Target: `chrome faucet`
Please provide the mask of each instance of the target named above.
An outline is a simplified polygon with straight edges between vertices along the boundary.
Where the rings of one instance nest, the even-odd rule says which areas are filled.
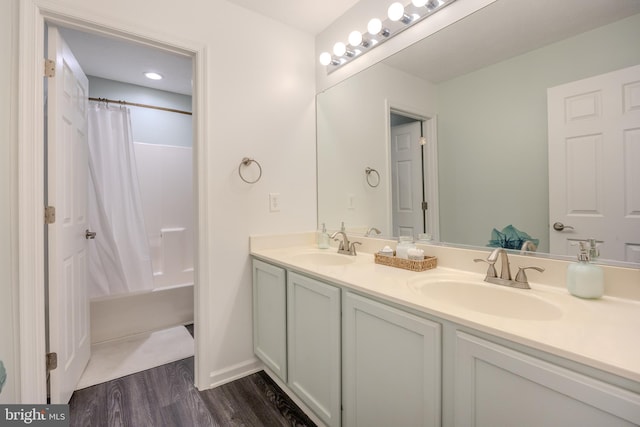
[[[366,232],[364,236],[365,237],[369,237],[372,232],[374,232],[378,235],[382,232],[378,229],[374,227],[370,227]]]
[[[501,248],[497,248],[492,251],[486,260],[480,259],[474,259],[474,262],[486,262],[489,266],[484,280],[490,283],[522,289],[530,289],[525,271],[528,269],[533,269],[543,273],[543,268],[533,266],[525,267],[519,267],[518,273],[516,275],[515,279],[512,279],[509,263],[508,255],[505,249]],[[501,267],[499,278],[495,266],[495,265],[499,258],[500,259]]]
[[[350,255],[354,256],[357,255],[356,250],[356,245],[360,245],[362,242],[350,242],[345,232],[343,231],[336,231],[330,236],[333,240],[341,242],[339,244],[338,253],[343,254]],[[337,236],[341,236],[341,239],[338,239]]]

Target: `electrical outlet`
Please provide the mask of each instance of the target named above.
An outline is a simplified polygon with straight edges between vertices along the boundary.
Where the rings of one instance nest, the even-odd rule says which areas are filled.
[[[355,195],[353,194],[348,194],[348,203],[347,208],[351,210],[355,209]]]
[[[280,194],[278,193],[269,193],[269,211],[272,212],[279,212],[280,210]]]

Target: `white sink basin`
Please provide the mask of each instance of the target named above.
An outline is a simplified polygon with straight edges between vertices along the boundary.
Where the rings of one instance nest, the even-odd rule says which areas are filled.
[[[467,279],[445,278],[421,278],[408,282],[410,288],[425,298],[461,307],[465,309],[501,317],[505,317],[526,320],[548,320],[559,319],[562,315],[562,311],[555,305],[533,294],[529,290],[515,289],[487,283],[481,280],[476,281]]]
[[[338,254],[334,252],[315,252],[311,253],[303,253],[295,255],[290,259],[295,263],[310,264],[317,266],[326,266],[347,265],[355,262],[356,258],[357,257],[348,255]]]

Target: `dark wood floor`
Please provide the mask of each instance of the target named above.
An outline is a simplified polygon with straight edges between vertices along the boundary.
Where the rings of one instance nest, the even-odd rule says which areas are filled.
[[[245,426],[249,427],[316,426],[263,371],[210,390],[199,392],[194,386],[194,361],[192,357],[74,392],[70,402],[71,426],[105,426],[156,427]]]

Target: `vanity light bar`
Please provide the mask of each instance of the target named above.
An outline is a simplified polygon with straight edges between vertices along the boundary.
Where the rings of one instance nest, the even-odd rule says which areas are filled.
[[[321,64],[326,66],[327,74],[331,73],[342,66],[352,61],[410,27],[454,2],[456,0],[413,0],[409,5],[405,6],[398,2],[392,3],[388,9],[388,17],[384,20],[374,18],[369,21],[366,32],[353,31],[349,34],[348,43],[338,42],[332,47],[333,54],[329,52],[320,53],[319,59]]]

